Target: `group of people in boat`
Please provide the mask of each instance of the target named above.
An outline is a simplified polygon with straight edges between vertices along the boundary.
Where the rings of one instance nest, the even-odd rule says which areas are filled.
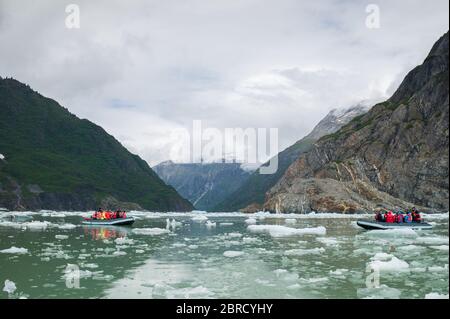
[[[122,218],[127,218],[126,212],[118,210],[114,212],[108,210],[104,211],[100,208],[95,212],[93,214],[92,219],[97,220],[108,220]]]
[[[415,207],[410,210],[406,212],[400,211],[394,213],[393,211],[385,211],[384,213],[380,211],[376,212],[375,219],[375,220],[379,222],[394,223],[420,223],[422,222],[422,218],[420,214]]]

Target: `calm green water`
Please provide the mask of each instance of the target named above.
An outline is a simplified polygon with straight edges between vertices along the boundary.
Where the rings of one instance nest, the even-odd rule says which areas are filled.
[[[448,297],[449,263],[448,213],[425,217],[435,226],[432,231],[364,231],[355,225],[356,218],[339,215],[296,215],[278,216],[231,214],[166,214],[135,212],[130,213],[138,219],[132,227],[104,227],[82,226],[81,219],[88,213],[64,213],[43,212],[39,213],[0,213],[0,287],[2,291],[6,280],[12,281],[16,288],[0,292],[0,298],[188,298],[407,298]],[[248,224],[279,225],[284,227],[270,228],[264,231]],[[367,280],[379,268],[379,282]],[[307,234],[293,233],[291,229],[310,229]],[[175,220],[177,225],[167,225],[167,218]]]

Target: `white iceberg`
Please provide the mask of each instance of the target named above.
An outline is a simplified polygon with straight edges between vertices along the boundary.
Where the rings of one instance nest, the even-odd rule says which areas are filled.
[[[0,253],[15,254],[27,254],[29,249],[18,247],[13,246],[7,249],[0,250]]]
[[[6,281],[5,279],[3,291],[9,293],[7,294],[11,294],[15,292],[17,288],[14,282],[7,279]]]
[[[166,229],[158,228],[136,228],[131,231],[135,234],[141,235],[145,235],[156,236],[170,233],[170,231]]]
[[[245,253],[241,251],[225,251],[223,254],[224,257],[233,258],[241,256]]]
[[[326,235],[326,228],[322,226],[315,227],[311,228],[292,228],[284,226],[278,225],[251,225],[246,228],[251,232],[258,233],[267,233],[271,236],[276,238],[279,237],[285,237],[299,235]]]

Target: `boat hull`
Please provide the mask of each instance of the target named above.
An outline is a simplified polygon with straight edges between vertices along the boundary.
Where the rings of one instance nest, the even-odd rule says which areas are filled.
[[[133,217],[128,217],[126,218],[120,218],[108,220],[86,220],[82,221],[83,226],[84,225],[91,225],[102,226],[106,225],[115,226],[132,225],[135,221]]]
[[[357,225],[365,229],[370,230],[377,229],[381,230],[392,229],[407,229],[405,228],[412,229],[432,229],[433,225],[426,223],[415,223],[417,222],[409,223],[391,223],[381,222],[366,220],[358,220]]]

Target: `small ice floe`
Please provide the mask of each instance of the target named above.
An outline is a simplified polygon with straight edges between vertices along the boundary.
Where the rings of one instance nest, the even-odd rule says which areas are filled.
[[[181,222],[177,222],[175,219],[171,219],[167,218],[166,221],[166,229],[169,230],[176,230],[177,227],[181,227],[182,225],[182,223]]]
[[[408,228],[404,228],[406,229],[396,229],[376,230],[372,230],[368,232],[364,233],[366,235],[370,237],[379,237],[383,238],[392,237],[418,237],[418,236],[417,232],[412,229]]]
[[[260,242],[261,241],[257,238],[251,237],[244,237],[242,240],[244,244],[251,244]]]
[[[311,255],[309,254],[316,255],[325,252],[325,250],[322,246],[321,248],[303,249],[296,249],[286,250],[284,253],[284,255],[289,256],[296,256]]]
[[[204,215],[196,215],[192,217],[191,220],[195,222],[205,222],[207,219],[208,221],[208,217]]]
[[[69,236],[65,235],[57,234],[59,235],[55,235],[55,239],[64,240],[64,239],[68,239]]]
[[[28,253],[28,249],[25,248],[12,246],[13,247],[11,247],[7,249],[0,250],[0,253],[13,254],[26,254]]]
[[[4,155],[0,153],[0,160],[5,160],[5,156]]]
[[[449,237],[443,236],[435,236],[431,237],[420,237],[416,239],[416,243],[418,243],[428,245],[432,245],[436,246],[437,245],[441,245],[448,244],[449,242]]]
[[[244,255],[244,252],[240,251],[225,251],[223,254],[223,256],[229,258],[233,258],[238,257]]]
[[[111,254],[114,256],[122,256],[127,254],[126,252],[119,250],[116,251]]]
[[[254,218],[249,218],[245,220],[245,223],[249,225],[253,225],[257,223],[257,220]]]
[[[318,241],[327,246],[334,246],[339,244],[339,242],[336,238],[328,237],[321,237],[316,239],[318,240]]]
[[[230,226],[234,225],[234,223],[228,222],[222,222],[218,224],[221,226]]]
[[[215,228],[217,224],[215,223],[217,222],[212,222],[208,220],[205,224],[208,229]]]
[[[142,235],[146,235],[155,236],[162,235],[170,233],[170,231],[166,229],[158,228],[135,228],[131,231],[135,234]]]
[[[372,258],[372,262],[369,263],[369,267],[374,270],[385,272],[410,272],[409,266],[410,267],[408,263],[390,254],[382,253],[378,253]]]
[[[65,224],[55,224],[55,228],[56,227],[63,230],[70,230],[76,228],[77,226],[73,224],[67,223],[63,223]]]
[[[277,237],[285,237],[299,235],[326,235],[326,228],[322,226],[315,227],[311,228],[292,228],[284,226],[278,225],[251,225],[246,228],[251,232],[258,233],[267,233],[271,236],[276,238]]]
[[[16,290],[17,289],[15,284],[14,282],[7,279],[6,281],[5,279],[3,291],[9,294],[9,295],[14,293]]]
[[[371,299],[396,299],[400,298],[401,292],[400,290],[386,286],[386,285],[383,284],[376,288],[363,288],[357,289],[357,294],[358,298]]]
[[[429,293],[425,295],[425,299],[449,299],[449,294],[442,294],[431,292],[433,293]]]
[[[134,244],[134,240],[126,237],[120,237],[118,238],[117,238],[113,241],[118,245],[132,245]]]
[[[440,245],[438,246],[430,246],[428,247],[435,250],[439,250],[448,252],[449,250],[449,246],[447,245]]]

